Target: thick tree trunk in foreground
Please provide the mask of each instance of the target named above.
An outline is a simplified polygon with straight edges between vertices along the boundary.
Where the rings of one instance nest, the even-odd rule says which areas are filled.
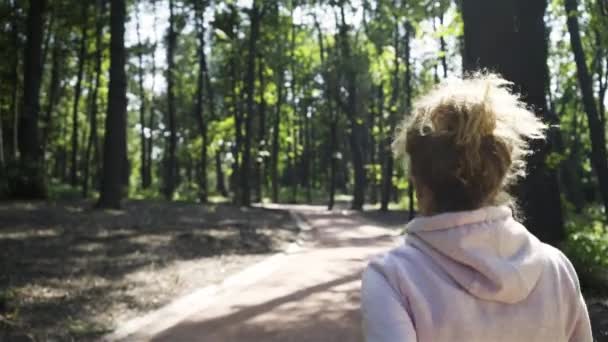
[[[40,106],[40,89],[43,65],[41,60],[43,31],[43,14],[46,4],[45,0],[31,1],[28,12],[27,25],[27,41],[24,53],[24,62],[23,69],[24,77],[22,114],[19,119],[18,142],[21,166],[21,176],[15,188],[15,197],[22,198],[43,198],[47,196],[41,148],[40,144],[38,127]]]
[[[101,192],[98,206],[102,208],[120,208],[121,203],[124,193],[123,185],[127,167],[126,122],[127,100],[126,96],[127,84],[125,69],[126,53],[124,37],[125,33],[126,7],[126,0],[111,0],[111,16],[110,75],[108,101],[108,108],[106,116],[106,128],[104,143],[102,181]]]
[[[591,162],[599,183],[599,190],[601,195],[605,210],[606,219],[608,220],[608,163],[606,147],[605,126],[596,105],[593,88],[593,80],[589,72],[580,36],[580,30],[578,22],[577,0],[565,0],[565,8],[568,16],[567,21],[568,30],[570,35],[570,40],[577,68],[578,81],[582,95],[584,109],[587,116],[592,149],[591,154]]]
[[[255,108],[254,109],[255,81],[255,60],[257,53],[257,42],[259,33],[261,14],[260,8],[256,1],[254,0],[250,12],[250,32],[247,62],[247,72],[245,82],[247,101],[246,103],[247,111],[245,118],[245,130],[243,156],[240,171],[240,181],[241,195],[240,204],[246,206],[251,205],[251,192],[249,180],[251,168],[251,143],[253,131],[252,125]]]
[[[501,73],[505,78],[513,82],[522,95],[525,102],[537,109],[537,114],[547,121],[549,119],[545,95],[548,79],[546,30],[544,20],[545,9],[547,5],[545,0],[503,0],[490,2],[483,0],[464,0],[462,5],[464,25],[465,45],[464,61],[466,70],[470,71],[485,68]],[[564,238],[563,222],[559,188],[555,171],[548,168],[545,163],[545,158],[550,149],[550,144],[534,142],[535,154],[529,158],[528,175],[518,189],[519,200],[525,215],[527,228],[544,241],[555,242]]]

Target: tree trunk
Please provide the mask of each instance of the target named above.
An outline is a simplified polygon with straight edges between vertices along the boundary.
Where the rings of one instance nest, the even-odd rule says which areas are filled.
[[[202,203],[206,203],[208,198],[207,179],[207,124],[204,115],[204,103],[203,95],[206,64],[205,53],[205,36],[203,19],[204,8],[201,9],[197,3],[195,6],[197,31],[199,43],[198,51],[199,57],[199,66],[197,82],[196,99],[195,118],[197,122],[202,141],[200,160],[199,198]],[[207,86],[210,87],[209,83]]]
[[[405,37],[405,54],[404,58],[405,66],[405,77],[404,81],[405,95],[405,110],[408,114],[412,109],[412,72],[411,49],[411,39],[413,31],[411,24],[407,21],[404,25]],[[408,182],[409,216],[410,221],[414,218],[415,214],[414,204],[415,200],[415,191],[413,181],[411,177],[409,177]]]
[[[51,56],[51,78],[49,84],[46,108],[45,113],[41,143],[43,152],[46,151],[46,147],[49,139],[52,126],[52,120],[54,109],[59,99],[60,81],[60,76],[62,72],[61,68],[62,58],[61,44],[58,41],[56,36]]]
[[[440,48],[441,58],[440,58],[443,70],[443,77],[445,80],[448,76],[447,52],[447,50],[445,38],[442,33],[439,40],[440,46]],[[442,8],[439,17],[439,21],[442,28],[443,30],[444,20],[444,12]]]
[[[330,162],[329,175],[329,195],[327,207],[330,211],[333,209],[335,202],[336,178],[337,156],[338,151],[337,146],[337,115],[333,105],[333,104],[329,73],[324,71],[323,76],[325,86],[324,93],[328,108],[330,120],[330,129],[329,158]],[[321,29],[320,24],[316,16],[314,18],[315,26],[317,30],[317,34],[319,49],[321,64],[324,68],[325,64],[325,49],[322,30]]]
[[[272,196],[272,200],[275,204],[279,202],[279,190],[278,169],[279,155],[280,143],[279,136],[281,124],[281,110],[283,102],[284,73],[281,66],[278,72],[277,93],[277,99],[275,111],[275,115],[273,125],[273,129],[271,163],[272,163],[271,170]]]
[[[391,148],[391,142],[393,138],[393,134],[399,105],[399,96],[400,90],[399,73],[400,65],[399,61],[400,53],[399,43],[400,39],[398,18],[394,17],[395,22],[393,31],[394,37],[394,44],[395,52],[393,76],[393,86],[391,100],[391,106],[388,121],[388,128],[383,147],[384,162],[382,165],[382,180],[381,203],[380,211],[388,211],[388,207],[390,199],[391,192],[393,188],[393,182],[394,160]]]
[[[339,27],[339,38],[343,60],[347,63],[344,68],[344,76],[346,80],[347,102],[341,106],[348,117],[351,131],[348,137],[351,150],[351,155],[354,171],[354,179],[353,200],[351,206],[352,210],[362,210],[365,198],[364,193],[366,181],[365,165],[362,142],[364,137],[362,124],[360,123],[357,105],[357,72],[352,64],[352,55],[348,34],[349,36],[348,27],[345,21],[344,2],[342,1],[340,6],[341,16],[341,23]],[[338,92],[337,96],[340,96]]]
[[[241,195],[240,205],[249,206],[251,202],[251,194],[249,180],[251,168],[251,154],[252,126],[254,113],[255,79],[255,60],[257,53],[257,43],[259,32],[261,15],[261,11],[256,0],[254,0],[250,12],[250,32],[247,61],[247,71],[245,83],[247,100],[247,112],[245,118],[245,126],[244,147],[242,161],[240,171],[241,183],[240,181]]]
[[[127,83],[125,70],[126,54],[124,37],[125,33],[126,9],[126,0],[111,0],[111,15],[110,19],[111,29],[110,60],[110,74],[108,100],[108,108],[106,117],[101,191],[98,206],[102,208],[120,208],[124,192],[123,188],[127,165],[126,125],[127,97],[126,99]]]
[[[599,189],[605,210],[603,211],[608,222],[608,162],[606,148],[605,128],[595,102],[593,87],[593,80],[587,67],[585,55],[581,41],[577,13],[578,4],[577,0],[565,0],[565,8],[567,15],[567,25],[570,36],[570,40],[577,68],[578,81],[582,95],[584,109],[587,116],[588,123],[591,142],[591,162],[599,183]]]
[[[78,163],[77,159],[78,153],[78,113],[83,75],[86,58],[87,36],[87,24],[88,2],[83,2],[81,5],[81,16],[82,23],[80,45],[78,59],[78,65],[77,78],[74,93],[74,98],[72,116],[71,148],[70,184],[73,186],[77,186],[77,179]]]
[[[101,80],[103,45],[102,47],[105,6],[105,0],[97,0],[96,10],[97,12],[95,40],[96,38],[95,67],[95,77],[92,90],[89,96],[89,127],[90,132],[85,153],[84,168],[82,192],[82,196],[86,198],[88,196],[89,188],[91,158],[91,153],[93,153],[93,158],[92,165],[97,166],[99,159],[99,153],[97,129],[97,124],[98,106],[97,102],[98,98],[98,91]]]
[[[154,130],[156,123],[155,119],[156,115],[155,107],[156,105],[155,97],[156,83],[156,59],[157,43],[158,39],[155,30],[154,32],[154,43],[151,61],[152,66],[151,74],[155,76],[152,79],[150,104],[149,109],[148,124],[147,126],[150,130],[150,134],[147,138],[146,147],[146,168],[145,172],[146,178],[152,185],[152,157]],[[152,1],[153,9],[153,26],[157,28],[157,22],[156,1]]]
[[[263,58],[262,60],[261,56],[258,60],[259,65],[258,70],[258,77],[260,84],[259,94],[260,98],[260,102],[258,106],[258,111],[259,115],[257,140],[258,144],[258,152],[255,163],[256,194],[255,201],[261,203],[263,199],[263,193],[265,174],[264,176],[265,159],[264,155],[260,153],[262,149],[267,149],[266,136],[266,110],[267,104],[264,95],[266,91],[266,80],[264,74]]]
[[[16,197],[23,198],[43,198],[47,196],[44,169],[42,163],[42,151],[39,141],[38,120],[40,108],[40,89],[43,66],[41,62],[43,27],[43,15],[46,5],[46,0],[32,1],[28,9],[27,27],[27,41],[24,53],[24,60],[23,71],[24,77],[22,114],[19,119],[18,143],[21,161],[21,176],[16,187]]]
[[[499,72],[507,79],[513,82],[520,91],[525,102],[537,109],[537,114],[543,118],[550,119],[548,114],[545,93],[548,80],[546,30],[544,20],[546,1],[506,0],[489,2],[482,0],[464,0],[462,5],[465,41],[464,61],[466,70],[470,71],[485,68]],[[545,157],[551,149],[549,144],[535,142],[533,147],[536,153],[529,158],[529,174],[518,189],[520,202],[527,218],[525,223],[530,231],[544,241],[555,242],[564,238],[564,233],[559,189],[556,174],[545,165]]]
[[[176,45],[175,18],[174,7],[174,0],[169,0],[169,25],[168,32],[167,55],[167,68],[166,72],[167,90],[167,120],[169,131],[169,137],[167,147],[168,151],[168,155],[165,159],[166,167],[165,174],[164,195],[167,200],[172,200],[176,184],[177,170],[176,149],[177,137],[176,133],[175,110],[174,79],[174,56]]]
[[[140,173],[141,189],[148,189],[151,183],[148,177],[147,168],[148,170],[147,161],[147,141],[145,133],[146,127],[146,119],[145,117],[147,101],[144,86],[143,48],[140,29],[140,11],[139,7],[140,3],[138,2],[135,9],[136,21],[137,48],[138,68],[138,83],[140,103],[139,109],[140,141]]]
[[[15,85],[11,88],[11,102],[10,109],[12,117],[12,128],[10,131],[12,134],[11,138],[7,137],[7,141],[11,143],[8,148],[9,152],[9,157],[14,160],[18,159],[19,143],[18,139],[19,135],[19,104],[18,94],[20,86],[19,73],[19,60],[20,50],[19,37],[17,1],[13,0],[12,5],[11,39],[15,53],[12,62],[10,80],[11,84]]]

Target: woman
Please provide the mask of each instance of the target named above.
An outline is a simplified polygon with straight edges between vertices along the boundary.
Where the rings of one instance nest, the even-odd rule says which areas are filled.
[[[362,311],[367,341],[592,341],[590,322],[575,271],[568,259],[558,250],[541,242],[512,216],[513,203],[505,190],[518,178],[525,176],[525,156],[530,153],[528,142],[533,139],[543,139],[546,128],[508,88],[511,84],[496,75],[478,75],[442,85],[418,101],[411,116],[400,128],[392,148],[397,156],[408,156],[411,177],[416,190],[420,217],[408,223],[404,244],[370,263],[364,273],[362,283]]]

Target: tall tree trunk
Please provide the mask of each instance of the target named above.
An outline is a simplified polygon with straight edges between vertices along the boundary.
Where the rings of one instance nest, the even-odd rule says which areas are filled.
[[[405,68],[404,88],[405,92],[405,111],[409,113],[412,111],[412,72],[411,49],[411,38],[413,34],[411,23],[407,22],[404,24],[405,38],[405,52],[404,56]],[[408,183],[409,215],[409,219],[412,220],[415,215],[414,203],[415,199],[414,193],[415,191],[412,178],[409,176]]]
[[[140,10],[139,8],[140,2],[138,2],[135,9],[136,20],[137,49],[138,67],[138,83],[140,103],[139,109],[140,141],[140,173],[141,189],[147,189],[150,185],[150,180],[148,177],[147,168],[148,170],[147,161],[147,143],[145,131],[146,129],[146,119],[145,117],[147,100],[146,97],[144,85],[143,47],[141,39],[140,24]]]
[[[606,220],[608,221],[608,158],[606,148],[605,126],[602,121],[601,117],[595,102],[593,87],[593,80],[587,67],[585,55],[580,36],[580,30],[578,22],[578,4],[577,0],[565,0],[565,8],[567,15],[567,25],[570,36],[570,40],[577,68],[578,81],[582,95],[583,104],[587,117],[591,142],[591,161],[599,183],[599,188],[605,210]]]
[[[329,155],[330,159],[329,178],[329,195],[327,206],[328,210],[332,210],[335,203],[335,199],[337,168],[338,149],[337,146],[338,141],[337,138],[337,115],[333,104],[329,73],[327,71],[323,73],[324,83],[325,84],[324,93],[328,108],[330,120],[330,132]],[[321,29],[320,24],[316,16],[314,18],[315,26],[317,30],[317,34],[321,64],[321,65],[325,66],[325,49],[322,30]]]
[[[60,76],[62,73],[61,67],[62,57],[61,45],[56,36],[55,39],[53,49],[51,55],[51,78],[49,84],[46,108],[45,113],[41,142],[42,146],[42,152],[46,151],[52,126],[52,120],[54,109],[59,99],[60,81],[61,81]]]
[[[357,105],[357,72],[351,62],[352,56],[351,48],[349,40],[349,30],[345,20],[344,5],[344,1],[341,1],[340,6],[341,22],[339,26],[339,40],[343,60],[347,63],[344,68],[344,76],[346,80],[347,99],[346,103],[341,102],[344,111],[347,115],[349,120],[350,126],[349,142],[351,150],[351,155],[354,171],[354,179],[353,200],[351,206],[352,210],[362,210],[365,198],[364,193],[366,181],[365,169],[365,165],[362,142],[364,137],[362,124],[360,123]],[[341,97],[337,100],[342,101]],[[337,96],[340,96],[338,92]]]
[[[443,34],[439,38],[441,58],[440,56],[440,58],[443,70],[443,77],[445,80],[448,76],[447,52],[447,50],[445,38]],[[443,32],[444,18],[444,11],[442,8],[439,17],[439,22],[441,26]]]
[[[394,159],[391,149],[391,145],[399,104],[400,83],[399,77],[400,61],[400,49],[399,44],[400,38],[398,17],[395,15],[394,22],[395,20],[393,33],[394,35],[394,45],[395,51],[393,77],[393,86],[391,98],[391,104],[388,121],[388,131],[386,135],[382,153],[384,157],[384,163],[382,163],[382,180],[381,203],[380,211],[388,211],[388,207],[393,186]]]
[[[247,112],[245,118],[245,126],[244,147],[242,161],[240,171],[241,183],[240,181],[241,195],[240,205],[249,206],[251,202],[251,198],[249,180],[251,168],[252,132],[252,126],[254,113],[255,79],[255,60],[257,53],[257,43],[259,32],[261,13],[260,8],[256,0],[254,0],[250,12],[250,32],[247,61],[247,71],[245,84],[247,99]]]
[[[202,203],[206,203],[208,198],[207,179],[207,123],[204,114],[204,99],[203,97],[206,66],[205,51],[205,39],[204,22],[203,14],[205,9],[196,4],[195,6],[197,31],[199,43],[198,51],[199,57],[199,67],[197,81],[196,101],[195,118],[198,124],[199,129],[202,141],[200,160],[199,198]],[[207,86],[210,87],[209,83]]]
[[[43,27],[43,15],[46,5],[46,0],[32,1],[28,9],[27,27],[27,41],[24,53],[24,60],[23,71],[24,77],[22,114],[19,119],[18,145],[20,153],[22,174],[16,187],[16,197],[25,198],[43,198],[47,196],[44,171],[42,163],[42,153],[39,141],[38,120],[40,108],[40,89],[43,66],[41,62]]]
[[[292,117],[287,120],[287,125],[291,140],[290,145],[291,153],[288,153],[288,167],[289,183],[291,187],[291,196],[290,203],[297,203],[298,185],[298,177],[297,173],[298,169],[298,150],[297,127],[297,122],[298,112],[296,99],[297,95],[296,86],[297,81],[296,76],[296,59],[295,55],[296,45],[296,26],[294,18],[294,11],[295,7],[294,0],[290,0],[290,7],[291,28],[290,47],[290,63],[291,71],[290,87],[292,110]]]
[[[167,122],[169,130],[169,135],[167,147],[168,155],[165,159],[166,167],[165,176],[164,193],[166,200],[172,200],[176,185],[177,171],[176,148],[177,137],[176,133],[175,110],[174,77],[174,69],[175,67],[174,56],[176,45],[175,18],[174,7],[174,0],[169,0],[169,23],[167,45],[167,68],[166,72],[167,90]]]
[[[6,140],[11,143],[8,149],[10,153],[9,157],[14,160],[18,159],[19,144],[18,140],[19,134],[19,104],[18,93],[20,88],[19,71],[19,61],[20,53],[19,34],[18,21],[19,23],[17,4],[17,0],[12,0],[11,40],[15,52],[12,60],[10,82],[14,85],[11,90],[11,97],[10,112],[12,116],[12,129],[9,131],[12,133],[12,137]]]
[[[84,71],[84,67],[86,59],[87,35],[87,24],[88,2],[81,2],[81,16],[82,23],[80,45],[78,59],[78,65],[77,78],[74,93],[74,98],[72,116],[71,148],[70,184],[73,186],[77,186],[77,179],[78,163],[77,159],[78,153],[78,118],[82,81]]]
[[[157,44],[158,38],[156,34],[156,30],[154,30],[154,42],[151,61],[152,66],[151,74],[153,75],[151,89],[151,94],[149,110],[148,123],[147,127],[150,129],[150,134],[147,138],[146,149],[146,171],[145,169],[146,178],[152,185],[152,157],[154,130],[156,123],[155,119],[156,115],[155,107],[156,105],[155,95],[156,87],[156,60]],[[153,9],[153,26],[157,28],[157,18],[156,1],[152,1]]]
[[[103,163],[101,192],[98,206],[102,208],[120,208],[121,203],[124,193],[123,185],[127,167],[126,122],[127,100],[126,96],[127,84],[125,69],[126,53],[124,37],[125,33],[126,9],[126,0],[111,0],[111,14],[110,18],[111,30],[110,59],[110,74],[108,100],[108,108],[106,116],[104,147],[103,152]]]
[[[93,152],[93,158],[92,165],[97,166],[99,159],[98,134],[97,132],[98,92],[101,80],[103,49],[102,45],[105,7],[105,0],[97,0],[96,9],[97,12],[95,40],[96,38],[95,64],[95,77],[93,83],[93,88],[89,96],[89,128],[90,132],[86,147],[84,165],[82,195],[85,199],[88,195],[89,187],[91,156]]]
[[[271,172],[272,194],[272,200],[275,204],[279,202],[279,191],[278,168],[279,158],[280,142],[279,138],[280,134],[281,120],[281,110],[283,102],[284,75],[284,71],[280,65],[278,72],[277,91],[277,99],[273,124],[272,151],[271,158]]]
[[[258,70],[258,77],[260,84],[259,94],[260,98],[260,102],[258,105],[258,132],[257,137],[258,147],[258,151],[255,163],[256,194],[255,202],[262,202],[263,198],[263,190],[265,181],[264,169],[266,160],[264,156],[260,151],[267,148],[266,137],[266,111],[267,103],[264,95],[266,91],[266,81],[264,71],[263,59],[260,57],[258,60],[259,65]]]
[[[489,2],[484,0],[463,0],[463,12],[465,43],[465,68],[470,71],[485,68],[499,72],[507,79],[513,82],[521,92],[525,102],[537,109],[537,114],[549,121],[545,93],[548,80],[546,31],[544,17],[547,1],[505,0]],[[529,174],[518,189],[519,198],[527,218],[526,224],[530,231],[544,241],[555,242],[563,239],[564,233],[559,189],[555,171],[548,168],[545,163],[545,157],[551,149],[549,144],[535,142],[533,147],[536,153],[529,158]],[[497,46],[496,41],[502,42]]]

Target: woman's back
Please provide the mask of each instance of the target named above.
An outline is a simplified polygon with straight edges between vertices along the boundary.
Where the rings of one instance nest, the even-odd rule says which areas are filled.
[[[408,235],[404,244],[371,263],[363,277],[362,304],[366,334],[369,341],[591,341],[589,321],[576,276],[568,260],[556,249],[540,242],[512,218],[511,211],[506,207],[488,207],[474,211],[451,213],[417,219],[408,225]]]

